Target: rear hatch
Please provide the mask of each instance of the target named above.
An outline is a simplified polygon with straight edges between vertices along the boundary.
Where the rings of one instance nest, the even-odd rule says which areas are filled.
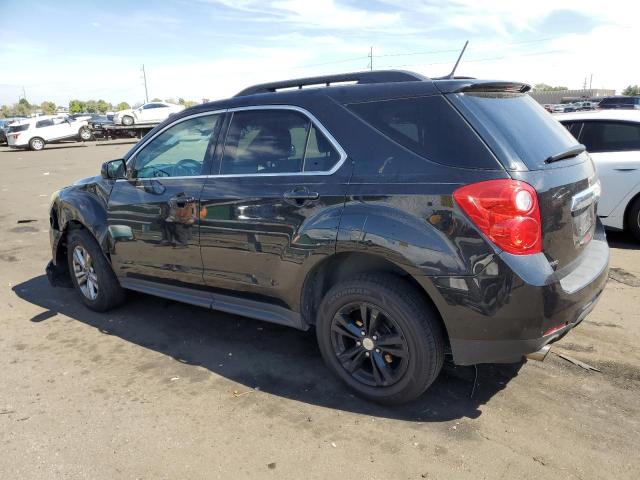
[[[542,223],[543,251],[554,269],[562,269],[578,258],[593,236],[596,223],[596,207],[599,196],[599,186],[593,162],[576,139],[536,102],[528,95],[507,86],[502,89],[481,84],[464,88],[460,91],[445,95],[484,140],[513,178],[531,184],[537,191]]]

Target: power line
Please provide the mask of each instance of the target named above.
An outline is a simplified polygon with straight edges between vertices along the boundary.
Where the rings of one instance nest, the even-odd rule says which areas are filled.
[[[481,58],[479,59],[465,60],[464,63],[477,63],[500,60],[511,58],[523,57],[530,56],[534,56],[557,53],[563,53],[567,50],[548,50],[550,51],[535,52],[524,54],[507,55],[503,56]],[[419,66],[423,66],[446,65],[451,63],[450,61],[448,62],[437,62],[425,64],[417,64],[385,65],[379,68],[393,68],[402,67]]]
[[[302,65],[294,68],[298,69],[305,68],[312,68],[322,66],[368,60],[369,62],[367,66],[368,69],[373,69],[373,47],[371,47],[368,55],[330,61],[312,64]],[[436,50],[409,52],[388,53],[384,54],[377,54],[375,58],[383,58],[409,56],[428,55],[447,53],[457,53],[460,49],[443,49],[441,50]],[[504,43],[505,46],[521,45],[539,43],[562,37],[562,35],[557,35],[537,39],[513,42]],[[511,57],[509,56],[502,56],[475,60],[466,60],[464,63],[489,61],[494,60],[498,60]],[[431,65],[449,64],[450,60],[446,62],[440,62],[425,64],[410,64],[396,65],[396,67],[402,67],[420,65],[432,66]],[[520,56],[536,55],[543,54],[548,52],[535,52],[531,54],[523,54]],[[394,66],[392,65],[378,67],[381,68],[389,68]]]

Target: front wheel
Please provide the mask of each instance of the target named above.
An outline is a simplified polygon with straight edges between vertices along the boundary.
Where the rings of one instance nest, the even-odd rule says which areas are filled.
[[[93,135],[91,130],[90,129],[86,127],[82,127],[79,131],[79,137],[81,141],[89,141],[93,139]]]
[[[328,367],[359,395],[373,401],[386,404],[399,404],[413,400],[422,394],[436,379],[442,367],[444,358],[444,340],[437,314],[412,285],[393,276],[374,274],[366,274],[336,285],[326,294],[321,303],[316,326],[317,339],[324,360]]]
[[[640,241],[640,196],[631,205],[627,213],[627,226],[630,232],[634,237],[638,241]]]
[[[133,125],[134,121],[134,118],[130,116],[127,115],[122,118],[122,124],[126,126],[130,126]]]
[[[124,292],[100,247],[91,234],[85,230],[72,230],[69,234],[67,244],[69,270],[71,275],[73,284],[79,294],[81,300],[90,309],[101,312],[106,311],[120,304],[124,299]]]

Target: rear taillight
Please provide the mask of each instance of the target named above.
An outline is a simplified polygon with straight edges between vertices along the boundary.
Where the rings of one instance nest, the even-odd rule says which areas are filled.
[[[492,242],[505,251],[512,254],[521,255],[532,254],[541,252],[542,244],[541,222],[537,195],[535,189],[530,185],[524,182],[508,179],[497,179],[467,185],[456,190],[453,195],[457,203],[473,222]]]

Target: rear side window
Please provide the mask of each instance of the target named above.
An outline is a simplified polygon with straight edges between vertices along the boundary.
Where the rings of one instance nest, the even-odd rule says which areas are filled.
[[[571,133],[573,137],[577,139],[579,136],[582,124],[582,122],[562,122],[562,123],[567,130]]]
[[[430,96],[378,101],[354,104],[348,106],[354,113],[388,137],[408,149],[434,162],[452,166],[470,168],[497,169],[499,165],[483,143],[455,109],[441,96]]]
[[[640,124],[620,122],[608,122],[590,121],[584,123],[580,139],[589,152],[612,152],[617,151],[640,150]]]
[[[474,92],[455,94],[449,97],[497,154],[502,162],[512,168],[514,162],[520,161],[530,170],[546,168],[545,160],[551,156],[564,152],[578,144],[577,140],[537,103],[527,94],[500,92]]]
[[[52,126],[53,124],[53,120],[51,119],[48,119],[46,120],[37,121],[36,124],[36,128],[40,128]]]
[[[340,160],[339,154],[318,128],[303,114],[295,111],[285,110],[265,110],[234,111],[227,134],[220,173],[237,175],[246,174],[272,174],[328,171]]]

